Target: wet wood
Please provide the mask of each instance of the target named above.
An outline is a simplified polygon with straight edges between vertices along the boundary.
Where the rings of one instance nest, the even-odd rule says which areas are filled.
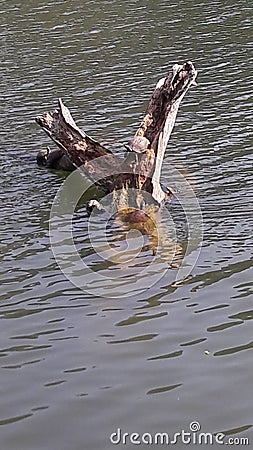
[[[42,166],[47,168],[59,170],[68,171],[70,172],[75,170],[76,168],[69,158],[68,155],[65,154],[63,150],[59,148],[55,148],[51,149],[50,147],[45,148],[47,149],[42,149],[38,152],[37,157],[37,162],[39,166]]]
[[[99,143],[90,137],[76,125],[68,109],[63,103],[61,99],[58,100],[58,108],[37,117],[36,121],[55,143],[59,148],[63,155],[67,156],[75,168],[81,168],[86,175],[100,187],[107,191],[111,191],[114,186],[114,177],[108,177],[107,175],[110,171],[111,167],[115,167],[117,171],[121,171],[122,161],[109,150]],[[49,159],[48,167],[55,168],[55,161],[53,158],[51,166]],[[59,157],[59,166],[62,161]],[[100,161],[100,156],[102,159],[102,165]]]
[[[106,192],[110,192],[124,188],[133,188],[151,193],[154,202],[160,205],[167,196],[160,184],[161,169],[166,147],[174,125],[180,103],[190,86],[195,83],[197,72],[190,61],[182,65],[174,65],[168,76],[159,80],[147,107],[145,115],[133,138],[128,142],[126,158],[120,158],[88,135],[76,125],[67,107],[59,98],[58,108],[37,117],[36,121],[50,137],[58,147],[59,167],[63,157],[72,162],[69,166],[81,168],[88,177]],[[51,164],[57,165],[56,160],[51,155]],[[50,168],[50,154],[45,165]]]

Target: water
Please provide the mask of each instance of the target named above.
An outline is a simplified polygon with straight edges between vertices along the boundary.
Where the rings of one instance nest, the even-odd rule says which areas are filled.
[[[225,439],[246,437],[252,442],[252,402],[251,398],[252,302],[252,73],[251,8],[247,0],[169,2],[159,0],[152,5],[141,1],[48,1],[17,2],[9,0],[1,4],[2,73],[1,88],[1,289],[1,398],[0,417],[1,447],[5,449],[111,449],[110,435],[119,428],[124,432],[146,433],[188,431],[191,422],[198,421],[203,432],[225,432]],[[170,167],[175,167],[191,183],[202,209],[204,237],[200,256],[189,277],[183,283],[173,284],[171,269],[149,289],[132,296],[99,298],[77,288],[61,272],[53,256],[49,240],[49,216],[53,199],[66,176],[38,169],[34,159],[38,150],[50,142],[34,122],[35,115],[56,106],[57,97],[62,97],[80,126],[95,138],[112,144],[127,141],[138,126],[155,83],[174,63],[191,59],[199,70],[198,87],[190,90],[182,103],[163,167],[163,182],[173,186]],[[74,224],[76,242],[83,260],[92,264],[99,275],[125,271],[132,281],[128,288],[135,292],[134,275],[142,265],[150,263],[150,254],[144,253],[127,270],[121,264],[99,263],[98,256],[90,249],[87,234],[88,219],[82,203],[76,212]],[[118,246],[125,233],[113,223],[107,235]],[[184,223],[173,204],[170,208],[183,230]],[[154,262],[151,272],[157,275],[159,268]],[[117,448],[129,448],[129,442]]]

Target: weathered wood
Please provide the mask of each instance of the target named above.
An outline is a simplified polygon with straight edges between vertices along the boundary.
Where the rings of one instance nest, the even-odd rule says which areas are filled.
[[[175,64],[168,76],[159,80],[149,103],[143,120],[133,139],[133,144],[132,149],[135,153],[137,150],[134,144],[137,137],[144,139],[149,143],[146,149],[138,158],[138,164],[135,163],[136,159],[132,157],[132,166],[133,172],[139,174],[138,179],[138,187],[152,193],[153,198],[160,204],[164,199],[166,195],[160,184],[161,167],[168,141],[174,126],[179,106],[181,101],[191,85],[195,83],[197,72],[191,62],[187,62],[182,65]]]
[[[114,177],[106,177],[112,166],[120,170],[122,163],[118,157],[99,143],[90,137],[76,125],[68,109],[59,98],[58,104],[58,108],[37,117],[36,121],[51,138],[61,150],[63,155],[67,155],[74,167],[81,167],[85,174],[93,181],[95,174],[96,180],[96,184],[101,187],[106,191],[112,191],[114,183]],[[100,157],[102,157],[103,165],[100,164]]]
[[[137,131],[127,147],[128,151],[126,158],[122,159],[115,155],[108,149],[90,137],[76,125],[68,109],[59,98],[58,109],[36,117],[36,121],[57,145],[62,153],[59,162],[63,156],[68,158],[74,167],[80,167],[88,177],[107,192],[115,190],[130,188],[146,191],[151,194],[155,202],[161,205],[166,195],[160,184],[161,167],[168,141],[174,125],[179,105],[189,88],[195,81],[197,73],[191,61],[181,65],[174,65],[168,76],[159,80],[149,103],[144,117]],[[46,164],[50,168],[50,154]],[[56,159],[51,158],[55,165]]]

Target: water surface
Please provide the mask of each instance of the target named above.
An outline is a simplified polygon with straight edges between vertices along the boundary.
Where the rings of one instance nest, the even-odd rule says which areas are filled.
[[[0,305],[1,323],[1,399],[0,418],[1,448],[68,450],[113,448],[108,438],[119,427],[125,432],[167,432],[172,435],[196,420],[200,422],[202,431],[252,439],[252,358],[252,228],[252,66],[251,8],[247,0],[203,1],[199,4],[192,1],[168,2],[159,0],[152,5],[142,1],[55,1],[36,0],[24,2],[9,0],[2,4],[1,158],[1,301]],[[78,289],[61,272],[53,256],[49,240],[49,218],[52,202],[66,175],[41,170],[35,164],[35,154],[50,141],[34,122],[35,115],[56,107],[58,97],[62,97],[80,126],[96,139],[107,141],[109,146],[127,141],[137,128],[156,82],[174,63],[192,59],[199,71],[198,87],[190,90],[182,103],[163,167],[163,182],[180,189],[171,175],[171,165],[181,172],[194,189],[202,209],[204,237],[200,256],[189,277],[182,283],[174,284],[171,269],[156,283],[144,291],[130,297],[100,298]],[[98,273],[123,272],[123,265],[100,264],[87,239],[88,218],[82,204],[75,214],[75,239],[83,260],[94,264]],[[134,274],[150,261],[151,255],[145,252],[126,270],[132,281],[128,288],[135,293]],[[123,232],[113,224],[108,232],[115,245],[119,244]],[[174,202],[169,209],[183,231],[184,222]],[[152,269],[156,275],[160,267],[154,264]]]

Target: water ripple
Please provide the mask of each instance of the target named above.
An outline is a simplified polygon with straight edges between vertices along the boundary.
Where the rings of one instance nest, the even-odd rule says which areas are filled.
[[[117,424],[128,433],[137,428],[138,432],[173,430],[188,426],[195,417],[200,417],[202,429],[214,433],[222,429],[227,436],[251,432],[252,401],[250,394],[252,383],[252,362],[249,352],[252,348],[252,117],[252,70],[251,7],[246,0],[169,2],[162,0],[151,3],[128,0],[120,4],[114,0],[70,1],[58,0],[19,2],[9,1],[2,4],[1,50],[2,68],[0,129],[1,137],[0,157],[1,161],[0,198],[1,202],[0,241],[1,263],[0,273],[1,367],[1,444],[7,450],[13,449],[18,441],[20,450],[49,447],[53,450],[84,447],[110,450],[109,437]],[[150,264],[150,254],[145,250],[129,267],[101,260],[90,246],[84,198],[74,217],[75,241],[81,256],[95,270],[109,278],[107,293],[120,272],[119,288],[123,290],[127,284],[134,295],[130,298],[100,299],[78,289],[65,278],[54,260],[50,245],[48,227],[52,202],[66,175],[39,169],[34,162],[38,149],[49,145],[49,140],[34,123],[34,116],[57,106],[57,97],[63,98],[80,127],[95,138],[108,143],[108,147],[122,154],[123,147],[138,127],[148,100],[159,77],[166,74],[171,65],[190,58],[198,69],[198,86],[190,90],[182,103],[168,147],[162,174],[163,182],[180,191],[181,187],[173,177],[170,167],[175,166],[195,190],[203,213],[204,237],[201,255],[187,280],[173,284],[171,271],[153,287],[150,278],[161,270],[156,264],[149,269],[145,281],[150,289],[140,293],[136,291],[137,270]],[[173,202],[168,212],[178,225],[183,240],[186,219]],[[113,246],[121,246],[125,231],[112,226],[108,232],[108,239]],[[99,194],[93,188],[92,195],[97,198]]]

